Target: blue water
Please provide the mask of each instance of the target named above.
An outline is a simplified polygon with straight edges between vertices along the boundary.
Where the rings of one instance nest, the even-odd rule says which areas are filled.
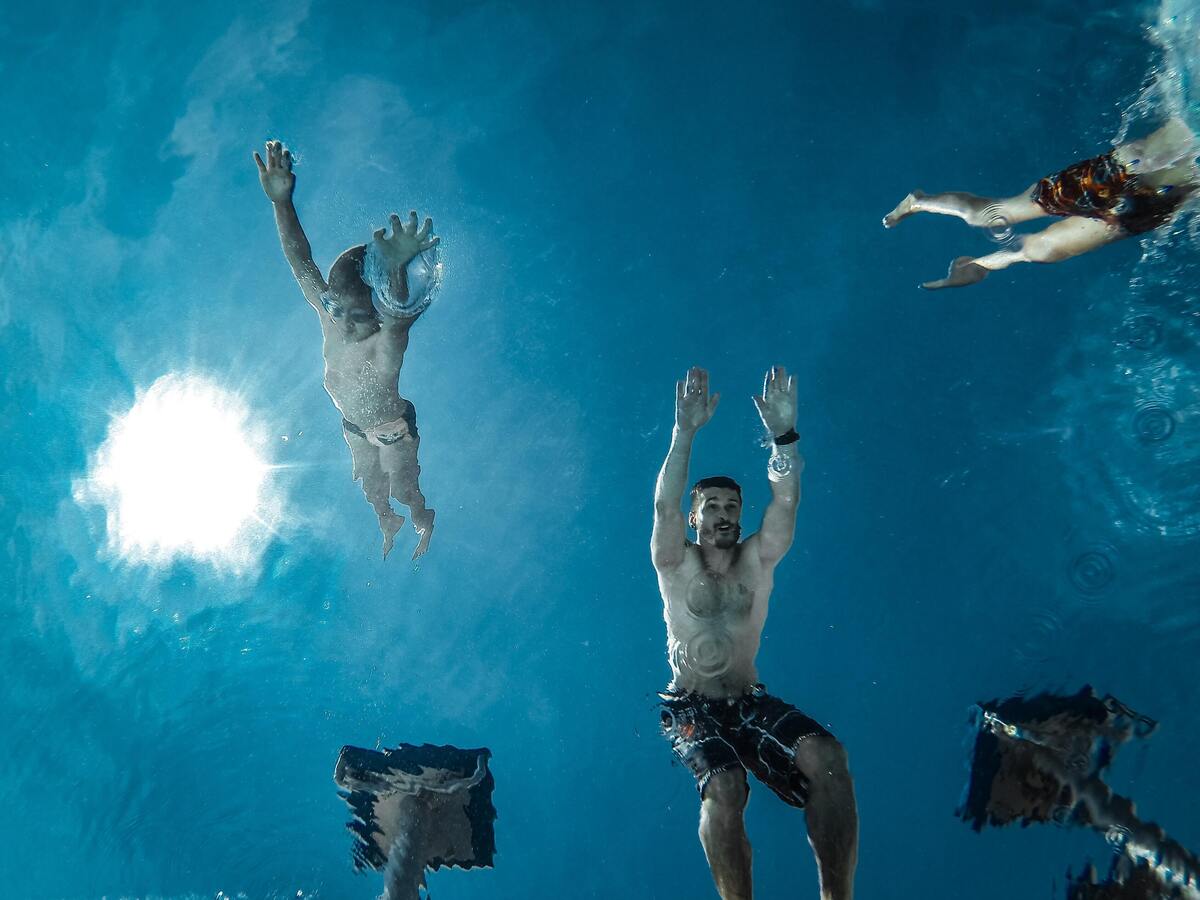
[[[1187,847],[1200,848],[1195,786],[1200,518],[1200,304],[1192,224],[1053,267],[1017,266],[963,292],[919,293],[956,254],[988,252],[988,238],[952,220],[921,216],[888,233],[878,221],[912,186],[1008,194],[1175,111],[1196,121],[1194,4],[854,0],[836,5],[396,3],[16,4],[0,7],[0,326],[5,436],[0,518],[0,884],[9,898],[374,897],[380,877],[354,874],[332,771],[339,746],[428,742],[491,747],[498,813],[496,869],[431,876],[438,899],[539,897],[654,898],[714,896],[696,833],[696,792],[656,732],[655,692],[668,680],[661,606],[648,556],[652,484],[670,437],[674,381],[692,364],[707,366],[724,402],[697,444],[692,473],[728,472],[744,483],[751,526],[769,497],[751,394],[775,361],[796,372],[806,467],[796,545],[780,568],[758,668],[769,688],[831,727],[848,748],[861,811],[860,897],[1060,897],[1064,870],[1108,853],[1093,836],[1045,827],[974,834],[953,816],[964,779],[969,704],[1020,690],[1095,685],[1163,723],[1153,739],[1120,759],[1110,782]],[[283,259],[249,153],[274,136],[297,153],[297,205],[322,267],[398,209],[429,211],[443,236],[445,288],[413,334],[401,384],[421,415],[423,488],[439,515],[431,552],[414,568],[411,530],[386,564],[321,378],[320,333]],[[78,497],[114,417],[167,373],[196,373],[236,394],[250,411],[280,517],[240,571],[181,558],[159,566],[115,553],[104,507]],[[759,897],[816,896],[802,816],[756,787],[747,813]]]

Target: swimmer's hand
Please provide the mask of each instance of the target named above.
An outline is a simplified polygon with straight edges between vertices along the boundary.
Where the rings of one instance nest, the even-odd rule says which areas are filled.
[[[797,415],[797,394],[793,376],[788,376],[783,366],[774,366],[766,373],[762,395],[752,398],[765,427],[773,437],[784,435],[795,427]]]
[[[291,199],[295,184],[295,177],[292,171],[293,160],[290,151],[278,140],[265,142],[267,157],[266,164],[258,153],[253,153],[259,172],[260,182],[267,197],[274,203],[284,202]]]
[[[403,269],[420,253],[435,246],[441,241],[439,237],[429,237],[433,227],[432,218],[426,218],[423,224],[418,228],[419,221],[417,211],[410,211],[410,216],[406,225],[395,212],[389,218],[392,228],[392,234],[390,238],[385,237],[386,228],[377,229],[373,235],[374,245],[387,269],[392,272]]]
[[[708,373],[704,370],[694,366],[688,373],[685,381],[676,382],[676,428],[683,433],[694,433],[711,419],[719,401],[719,394],[713,394],[710,398],[708,390]]]

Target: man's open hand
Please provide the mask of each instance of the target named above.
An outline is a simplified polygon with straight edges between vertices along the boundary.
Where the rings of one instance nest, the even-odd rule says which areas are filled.
[[[256,151],[253,155],[259,171],[260,182],[267,197],[274,203],[290,200],[294,189],[295,177],[292,171],[293,160],[290,152],[279,140],[265,142],[267,157],[266,163]]]
[[[373,235],[374,244],[384,264],[389,271],[401,269],[420,253],[437,245],[441,239],[437,237],[430,237],[433,226],[432,218],[426,218],[418,229],[419,219],[415,210],[410,212],[409,222],[405,223],[394,212],[389,218],[392,228],[392,237],[385,237],[386,228],[377,229]]]
[[[680,431],[693,433],[708,422],[712,417],[719,401],[719,394],[713,394],[710,398],[708,390],[708,373],[704,370],[694,366],[688,373],[685,381],[676,382],[676,426]]]
[[[783,366],[774,366],[767,372],[761,397],[754,395],[753,400],[764,425],[772,437],[778,437],[795,428],[797,413],[797,396],[793,376],[788,376]]]

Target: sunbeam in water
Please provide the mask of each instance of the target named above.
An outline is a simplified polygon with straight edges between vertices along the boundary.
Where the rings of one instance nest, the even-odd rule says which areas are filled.
[[[79,502],[102,504],[106,509],[109,546],[125,561],[163,565],[181,559],[203,560],[219,568],[241,571],[254,564],[276,518],[278,503],[271,484],[271,469],[260,453],[252,428],[250,410],[237,395],[202,377],[172,373],[158,378],[126,412],[114,416],[105,439],[93,456],[87,477],[76,484],[75,495]]]

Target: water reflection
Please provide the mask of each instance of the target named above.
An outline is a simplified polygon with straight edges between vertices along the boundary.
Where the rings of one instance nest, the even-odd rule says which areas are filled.
[[[1168,836],[1161,827],[1137,817],[1133,801],[1113,792],[1103,779],[1119,748],[1132,739],[1148,738],[1156,728],[1155,721],[1134,711],[1111,695],[1099,697],[1087,686],[1075,695],[1040,694],[1032,697],[1017,696],[977,704],[972,717],[976,728],[968,785],[958,814],[975,829],[1043,823],[1079,826],[1095,831],[1133,866],[1143,866],[1158,884],[1158,894],[1173,892],[1178,896],[1200,899],[1200,859]]]
[[[486,748],[465,750],[450,746],[404,744],[381,752],[348,746],[342,748],[335,769],[335,781],[355,816],[347,827],[357,838],[352,852],[356,870],[371,868],[385,872],[384,900],[418,900],[427,869],[491,867],[495,850],[493,822],[497,815],[490,799],[495,784],[487,763],[492,753]]]

